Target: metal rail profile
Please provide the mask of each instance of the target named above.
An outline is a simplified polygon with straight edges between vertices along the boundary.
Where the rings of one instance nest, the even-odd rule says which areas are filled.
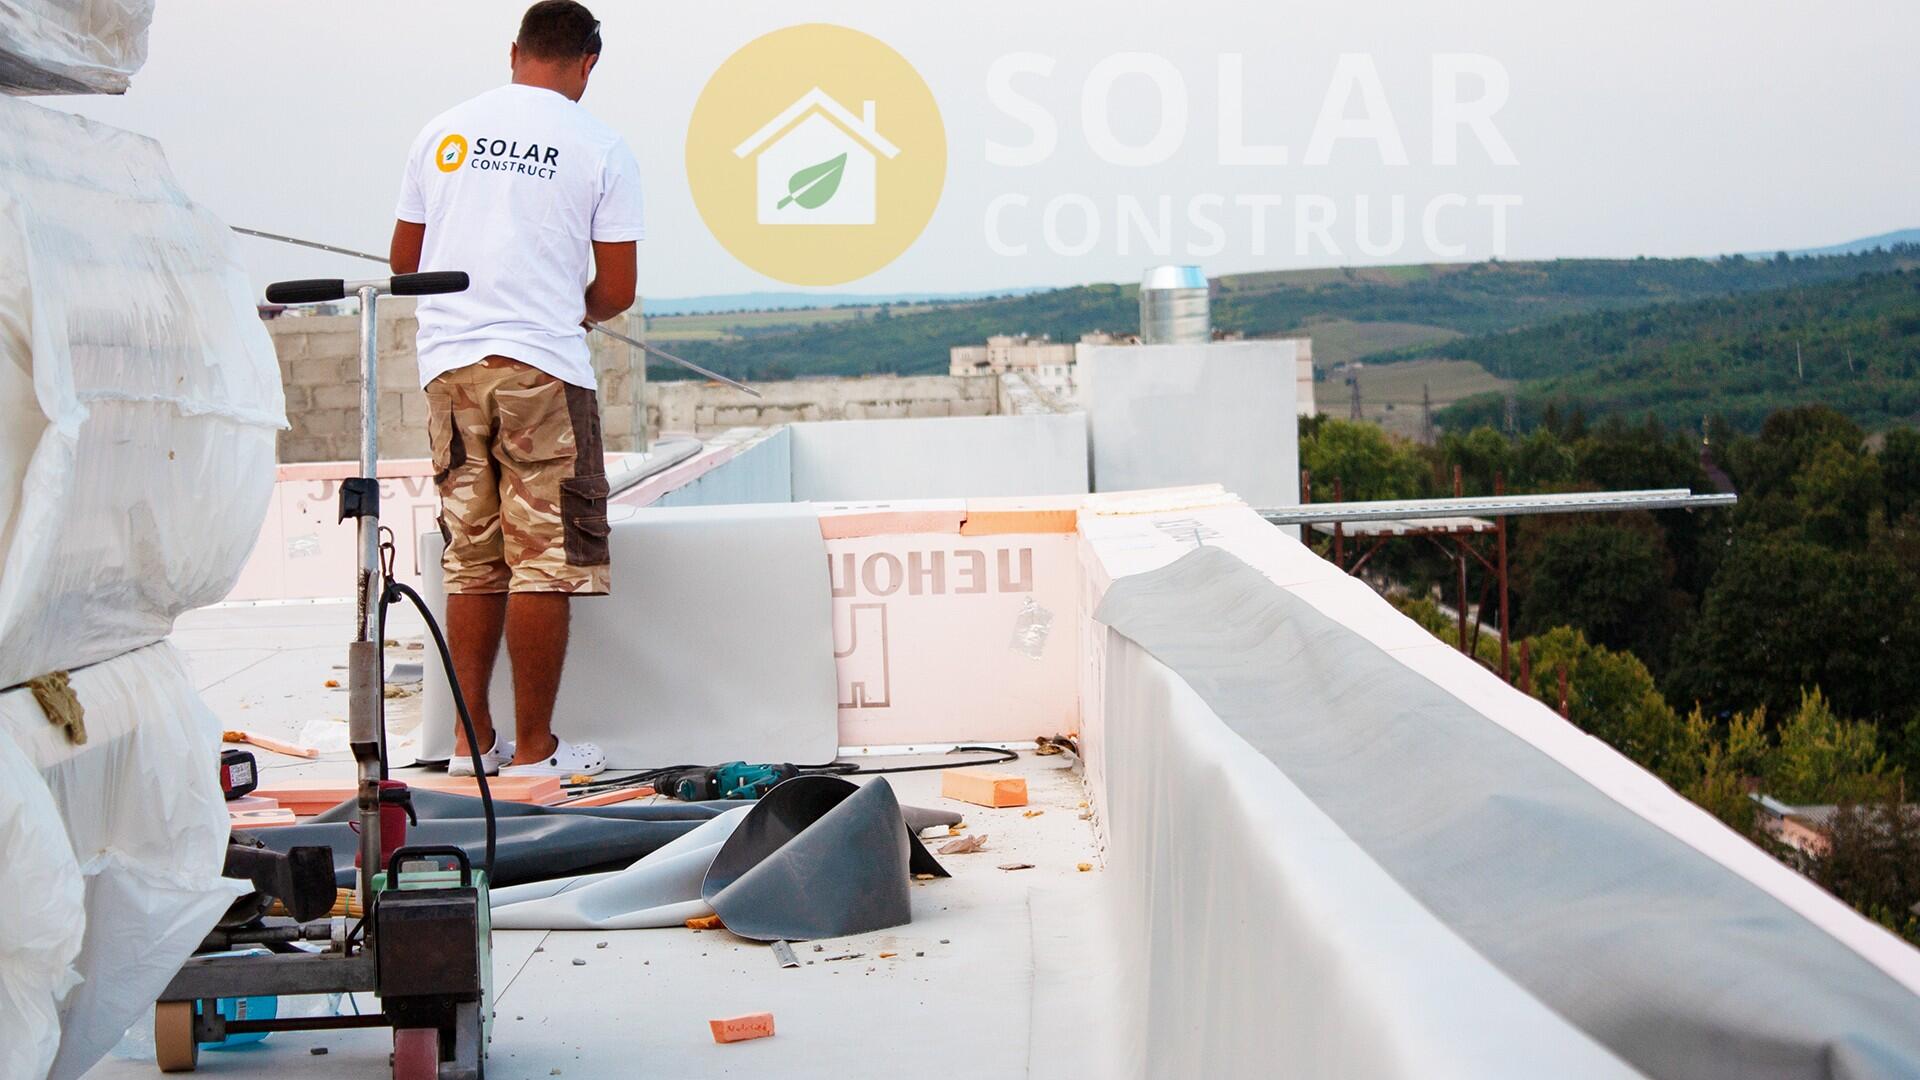
[[[1738,498],[1734,493],[1695,494],[1685,489],[1650,490],[1480,497],[1441,498],[1421,500],[1337,502],[1256,510],[1264,520],[1276,525],[1308,525],[1318,523],[1424,519],[1470,516],[1494,517],[1570,513],[1614,512],[1636,510],[1692,510],[1736,505]]]

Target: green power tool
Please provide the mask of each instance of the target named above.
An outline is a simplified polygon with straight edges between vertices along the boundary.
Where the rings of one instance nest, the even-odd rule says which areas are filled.
[[[690,768],[672,773],[655,784],[657,790],[681,801],[756,800],[763,796],[776,785],[799,774],[801,770],[791,763],[769,764],[753,764],[737,761],[714,766]]]

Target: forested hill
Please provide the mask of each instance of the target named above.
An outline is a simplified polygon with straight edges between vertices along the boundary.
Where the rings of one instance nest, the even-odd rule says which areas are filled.
[[[1257,337],[1298,330],[1323,321],[1398,324],[1415,332],[1425,328],[1435,343],[1460,333],[1477,334],[1515,329],[1579,313],[1803,285],[1920,264],[1920,252],[1908,249],[1816,258],[1567,260],[1291,271],[1225,276],[1215,282],[1215,326]],[[1091,285],[974,302],[939,305],[907,314],[888,313],[804,326],[762,328],[733,340],[676,341],[673,351],[731,375],[759,378],[946,370],[948,348],[1002,333],[1046,334],[1069,342],[1092,330],[1132,332],[1139,322],[1135,286]]]
[[[1755,431],[1768,414],[1783,407],[1818,404],[1835,408],[1867,428],[1920,422],[1920,269],[1861,274],[1847,279],[1676,304],[1587,314],[1521,330],[1454,341],[1435,350],[1448,357],[1472,360],[1498,375],[1521,379],[1517,408],[1523,423],[1542,414],[1550,401],[1564,413],[1576,407],[1593,416],[1605,413],[1654,414],[1669,423],[1693,428],[1708,414],[1719,415],[1740,430]],[[1462,400],[1440,415],[1442,425],[1455,431],[1501,421],[1504,399],[1492,396]]]

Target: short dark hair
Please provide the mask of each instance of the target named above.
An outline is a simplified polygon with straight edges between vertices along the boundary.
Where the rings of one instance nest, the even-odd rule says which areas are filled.
[[[526,10],[515,41],[521,50],[541,59],[571,59],[600,53],[602,46],[599,22],[587,8],[574,0],[541,0]]]

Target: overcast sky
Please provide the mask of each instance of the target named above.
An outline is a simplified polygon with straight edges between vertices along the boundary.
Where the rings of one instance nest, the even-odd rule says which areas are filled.
[[[1909,2],[1387,0],[1370,4],[1277,3],[1272,0],[976,0],[963,4],[862,0],[647,4],[599,0],[607,49],[583,103],[628,137],[648,185],[649,239],[642,245],[641,292],[658,297],[790,288],[739,265],[707,232],[687,190],[683,154],[688,117],[704,81],[731,52],[756,36],[799,22],[833,22],[879,36],[919,68],[940,103],[950,140],[946,192],[924,236],[891,266],[841,289],[862,292],[971,290],[1135,279],[1153,262],[1199,262],[1210,272],[1465,257],[1688,255],[1815,246],[1920,224],[1920,6]],[[159,0],[147,63],[124,98],[40,99],[160,139],[185,188],[230,223],[385,252],[401,159],[416,130],[437,111],[507,79],[506,51],[524,5],[518,1],[268,3],[263,0]],[[1514,160],[1505,165],[1467,128],[1454,165],[1435,161],[1435,58],[1460,54],[1505,72],[1508,98],[1490,121]],[[1019,74],[1009,84],[1057,125],[1057,149],[1035,165],[994,164],[988,143],[1028,146],[1034,130],[994,102],[988,74],[1011,53],[1051,57],[1051,75]],[[1082,119],[1087,76],[1103,67],[1115,75],[1099,107],[1119,145],[1140,148],[1184,123],[1185,137],[1153,164],[1115,163],[1089,145]],[[1243,68],[1240,143],[1286,147],[1289,164],[1225,164],[1220,132],[1222,63]],[[243,240],[255,278],[368,272],[364,263]],[[1324,164],[1310,159],[1329,90],[1349,121],[1375,120],[1372,136],[1333,140]],[[1388,165],[1381,118],[1398,134],[1407,163]],[[1179,118],[1163,109],[1168,74],[1187,100]],[[1485,88],[1474,75],[1458,96],[1471,101]],[[1398,244],[1391,228],[1396,200],[1404,208]],[[1301,230],[1300,213],[1327,225]]]

